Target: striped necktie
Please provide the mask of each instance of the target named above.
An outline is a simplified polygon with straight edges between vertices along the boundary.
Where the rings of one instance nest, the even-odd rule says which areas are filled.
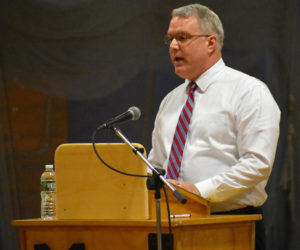
[[[181,163],[188,130],[189,125],[193,110],[194,104],[194,93],[197,86],[195,82],[189,82],[189,91],[187,100],[185,104],[182,109],[176,128],[171,148],[168,164],[167,174],[166,178],[178,180]]]

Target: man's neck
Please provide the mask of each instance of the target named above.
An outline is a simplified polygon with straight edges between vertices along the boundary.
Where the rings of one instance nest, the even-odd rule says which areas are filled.
[[[194,78],[196,79],[187,79],[190,81],[195,81],[205,72],[212,67],[221,59],[222,55],[220,51],[216,53],[212,54],[206,66],[202,72],[196,77]]]

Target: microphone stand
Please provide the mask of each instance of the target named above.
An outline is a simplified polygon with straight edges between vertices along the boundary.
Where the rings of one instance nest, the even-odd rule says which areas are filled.
[[[147,159],[138,149],[133,146],[131,142],[127,139],[117,127],[113,126],[114,127],[111,127],[114,131],[116,135],[118,135],[124,142],[130,146],[134,153],[140,157],[147,165],[152,171],[153,175],[152,179],[147,178],[147,188],[150,189],[155,189],[156,210],[157,228],[157,250],[162,250],[162,244],[161,223],[161,214],[160,203],[161,197],[160,192],[160,188],[165,184],[170,188],[175,196],[182,204],[186,203],[186,198],[167,181],[164,177],[164,170],[155,168],[152,165]]]

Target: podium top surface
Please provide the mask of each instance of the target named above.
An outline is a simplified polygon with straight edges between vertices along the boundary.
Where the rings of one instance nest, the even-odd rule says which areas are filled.
[[[52,220],[30,219],[26,219],[24,220],[14,220],[11,222],[12,226],[18,227],[37,226],[54,226],[52,227],[59,226],[75,227],[86,226],[136,226],[149,227],[156,226],[156,220],[152,219],[146,220]],[[189,225],[210,224],[235,223],[251,221],[258,221],[262,219],[262,216],[259,214],[251,214],[247,215],[212,215],[208,217],[200,218],[184,218],[172,219],[172,227],[187,226]],[[168,220],[164,219],[161,221],[163,227],[168,227]]]

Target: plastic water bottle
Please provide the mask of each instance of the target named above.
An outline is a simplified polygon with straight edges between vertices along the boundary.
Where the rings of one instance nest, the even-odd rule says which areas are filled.
[[[56,219],[56,182],[55,173],[53,167],[53,165],[49,164],[45,166],[45,169],[40,179],[41,199],[41,218],[45,220],[49,220]]]

